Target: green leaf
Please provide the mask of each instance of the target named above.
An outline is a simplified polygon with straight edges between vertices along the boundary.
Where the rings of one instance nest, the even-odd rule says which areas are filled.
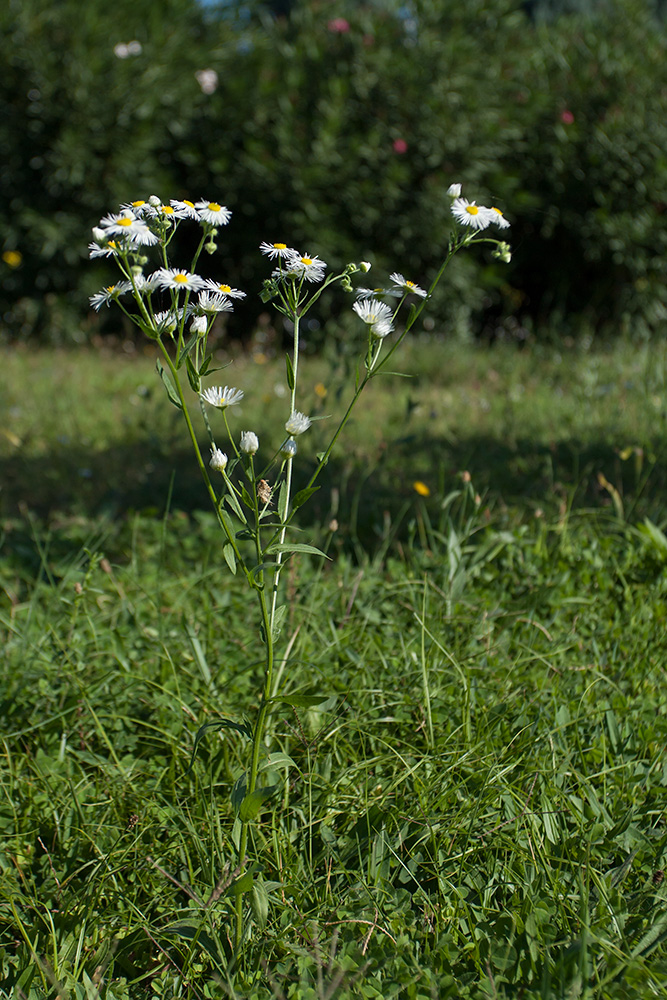
[[[253,872],[251,871],[247,871],[230,885],[225,894],[225,895],[235,897],[249,891],[253,888],[254,881]]]
[[[242,822],[248,822],[255,819],[265,802],[272,798],[281,786],[278,784],[255,789],[252,793],[245,796],[239,810],[239,817]]]
[[[182,409],[182,405],[170,377],[166,373],[159,359],[156,359],[156,369],[164,385],[170,400],[178,409]]]
[[[253,734],[251,727],[246,723],[239,724],[225,719],[221,719],[202,725],[198,731],[195,738],[190,765],[185,775],[189,774],[192,770],[198,746],[204,736],[208,730],[222,729],[227,728],[237,732],[244,736],[249,740],[252,740]]]
[[[319,467],[324,467],[328,462],[327,452],[317,452],[316,456]]]
[[[281,768],[297,767],[292,758],[284,752],[278,751],[267,755],[266,759],[259,764],[258,773],[262,773],[263,771]]]
[[[274,643],[282,630],[282,625],[286,615],[288,605],[284,604],[276,608],[275,614],[273,619],[272,628],[272,636]]]
[[[192,348],[199,338],[199,334],[195,333],[183,347],[177,359],[176,368],[180,369],[184,361],[187,357]]]
[[[233,511],[242,523],[246,523],[246,518],[242,508],[234,491],[230,489],[229,493],[224,496],[224,501]],[[230,523],[230,534],[233,534],[233,530]]]
[[[292,501],[292,509],[295,509],[301,506],[316,492],[321,488],[318,486],[306,488],[296,493]]]
[[[264,555],[272,554],[280,552],[285,553],[302,553],[318,555],[327,559],[331,559],[323,551],[313,546],[303,543],[285,543],[283,544],[277,543],[270,546],[264,553]]]
[[[322,704],[330,699],[330,695],[323,694],[303,695],[295,694],[297,695],[277,696],[271,699],[272,703],[280,703],[296,707],[310,707]]]
[[[238,815],[241,806],[246,794],[247,784],[247,772],[243,771],[235,781],[230,794],[230,799],[234,812]]]
[[[284,479],[280,486],[277,509],[280,521],[284,523],[287,517],[288,491],[287,483]]]
[[[287,381],[290,391],[294,390],[295,380],[293,366],[289,355],[286,355],[286,367]]]
[[[233,575],[235,575],[237,567],[236,558],[233,546],[230,542],[223,543],[223,555]]]
[[[254,512],[255,508],[253,501],[248,492],[245,485],[241,484],[241,497],[243,502],[250,510]]]
[[[250,901],[254,919],[260,930],[263,930],[267,924],[269,904],[268,894],[263,880],[259,879],[252,886]]]
[[[201,386],[199,375],[189,356],[186,359],[186,369],[190,385],[194,392],[199,393]]]

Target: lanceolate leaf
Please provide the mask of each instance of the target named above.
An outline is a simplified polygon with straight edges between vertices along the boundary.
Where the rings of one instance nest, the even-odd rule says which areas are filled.
[[[292,501],[292,508],[295,509],[301,506],[316,492],[321,488],[318,486],[306,488],[296,493]]]
[[[182,405],[171,380],[165,371],[159,359],[156,359],[156,368],[161,379],[162,380],[170,400],[178,409],[182,409]]]
[[[286,554],[289,553],[303,553],[317,555],[329,559],[326,553],[315,547],[304,543],[277,543],[272,545],[265,551],[264,555],[272,554],[281,552]]]

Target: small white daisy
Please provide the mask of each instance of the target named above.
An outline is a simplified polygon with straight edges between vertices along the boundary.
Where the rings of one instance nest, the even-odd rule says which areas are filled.
[[[110,240],[101,246],[99,243],[93,242],[88,245],[89,255],[92,258],[104,256],[109,257],[115,256],[119,251],[119,245],[115,240]]]
[[[165,289],[173,289],[189,291],[196,291],[200,289],[204,286],[204,279],[198,276],[183,270],[171,268],[160,268],[153,276],[157,283],[158,287]]]
[[[195,220],[199,220],[199,215],[193,202],[186,200],[181,201],[173,199],[170,202],[170,206],[172,207],[174,214],[177,218],[187,218]]]
[[[232,214],[230,210],[216,202],[210,202],[203,200],[195,203],[195,207],[198,213],[199,218],[214,225],[226,225],[229,221]]]
[[[282,258],[287,258],[297,255],[297,251],[289,247],[284,243],[274,243],[262,242],[259,247],[260,251],[271,259]]]
[[[365,299],[353,303],[353,309],[364,323],[371,326],[381,322],[387,322],[391,323],[392,313],[390,306],[375,299]]]
[[[491,217],[490,210],[483,206],[478,206],[473,202],[468,202],[468,200],[463,198],[458,198],[454,200],[451,209],[452,213],[459,223],[469,226],[476,230],[482,230],[488,227],[491,222]]]
[[[98,312],[103,305],[109,306],[110,302],[115,300],[121,295],[126,293],[131,287],[130,283],[126,281],[122,281],[109,286],[94,294],[89,300],[92,307]]]
[[[311,425],[311,421],[309,417],[298,411],[293,411],[285,426],[286,431],[291,435],[297,436],[306,431]]]
[[[286,260],[286,268],[287,274],[292,274],[311,282],[318,282],[324,279],[327,264],[317,257],[295,254]]]
[[[401,292],[394,288],[385,288],[381,287],[371,288],[361,286],[355,290],[355,297],[358,299],[367,299],[379,297],[400,297]]]
[[[207,291],[200,293],[198,298],[197,309],[207,314],[214,313],[229,312],[233,311],[233,305],[229,298],[220,293],[211,293]]]
[[[259,447],[259,441],[257,435],[251,431],[245,431],[241,433],[240,442],[240,450],[246,454],[250,455],[254,455],[257,451]]]
[[[129,210],[116,214],[112,213],[102,219],[99,225],[105,229],[105,234],[121,236],[141,245],[151,245],[158,242],[158,237],[151,231],[143,220],[136,217],[133,211]]]
[[[219,293],[230,298],[242,298],[246,297],[246,293],[225,283],[220,283],[213,279],[206,279],[205,283],[205,287],[215,293]]]
[[[503,229],[510,227],[510,223],[499,209],[493,206],[489,209],[491,222]]]
[[[207,389],[200,393],[200,397],[209,404],[218,408],[223,409],[240,403],[244,396],[244,391],[231,387],[212,387]]]
[[[402,274],[396,272],[391,274],[390,277],[396,286],[403,292],[412,293],[424,298],[425,298],[428,293],[415,283],[404,278]]]
[[[211,458],[209,464],[211,468],[215,471],[223,472],[228,463],[228,456],[218,448],[211,445]]]
[[[154,328],[157,333],[172,332],[175,330],[178,324],[178,318],[172,310],[157,313],[153,316],[152,321]]]
[[[370,327],[370,332],[372,336],[378,339],[383,339],[395,329],[393,323],[389,320],[381,320]]]

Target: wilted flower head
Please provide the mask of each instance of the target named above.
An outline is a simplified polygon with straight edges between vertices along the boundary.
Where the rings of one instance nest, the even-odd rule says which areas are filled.
[[[259,441],[257,435],[251,431],[245,431],[241,433],[240,444],[240,450],[246,454],[250,455],[254,455],[257,451],[259,447]]]
[[[238,404],[244,398],[244,391],[231,387],[211,387],[200,393],[200,397],[206,402],[213,406],[222,409]]]
[[[286,431],[291,435],[297,436],[306,431],[311,425],[311,421],[309,417],[298,411],[293,411],[285,426]]]

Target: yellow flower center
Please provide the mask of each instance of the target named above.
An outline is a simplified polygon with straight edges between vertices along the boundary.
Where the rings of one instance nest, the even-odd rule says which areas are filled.
[[[230,292],[231,292],[231,286],[230,286],[226,284],[220,284],[219,287],[220,291],[226,294]]]
[[[174,281],[179,284],[188,284],[188,275],[184,274],[178,274],[174,276]]]
[[[275,243],[271,245],[277,250],[283,250],[287,249],[287,245],[284,243]]]
[[[174,211],[173,207],[164,205],[166,206],[161,206],[161,211],[165,214],[170,215],[174,213]]]
[[[311,265],[314,261],[310,258],[306,257],[302,257],[301,260],[302,263],[307,266]]]
[[[411,287],[409,288],[415,287],[415,283],[409,280],[408,279],[405,283],[407,287]]]
[[[426,497],[430,496],[431,491],[429,487],[425,483],[421,481],[415,481],[413,484],[413,489],[421,496]]]
[[[107,246],[107,247],[112,249],[115,250],[119,247],[118,246],[116,242],[112,240],[109,240]]]
[[[221,210],[221,206],[217,203],[209,203],[208,205],[208,209],[213,212],[218,212]]]
[[[106,292],[112,294],[115,289],[116,286],[113,284],[111,285],[106,287]]]
[[[192,208],[194,208],[194,203],[190,202],[192,201],[184,200],[183,203],[184,204],[189,207]]]
[[[129,227],[133,225],[134,219],[127,217],[123,217],[118,220],[117,224],[121,226]]]
[[[146,202],[142,200],[138,200],[140,201],[135,201],[131,203],[133,208],[138,208],[146,204]]]
[[[478,214],[479,210],[477,206],[473,205],[470,205],[466,206],[466,212],[474,216]]]
[[[492,205],[491,210],[497,213],[498,215],[502,217],[503,215],[503,213],[498,209],[494,206],[493,207]]]

